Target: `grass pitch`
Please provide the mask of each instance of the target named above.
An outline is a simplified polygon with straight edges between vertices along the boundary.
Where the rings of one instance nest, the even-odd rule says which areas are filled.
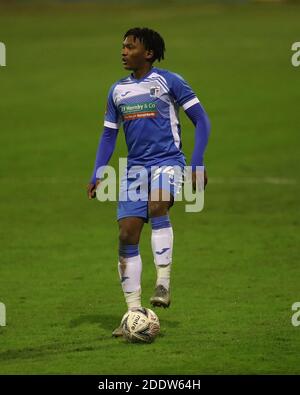
[[[0,95],[1,199],[0,299],[7,307],[7,327],[0,327],[0,373],[149,374],[248,374],[300,373],[300,328],[291,325],[292,303],[300,301],[299,286],[299,98],[300,68],[291,67],[291,44],[300,39],[299,6],[274,4],[210,5],[174,2],[168,6],[155,2],[151,6],[57,4],[41,6],[37,1],[34,5],[0,5],[0,39],[7,47],[7,67],[0,67]],[[91,175],[98,139],[101,132],[107,92],[111,84],[124,75],[120,60],[122,34],[131,26],[147,25],[161,32],[167,44],[166,62],[156,65],[182,74],[195,90],[210,116],[212,129],[206,160],[209,178],[204,212],[194,214],[184,213],[184,204],[177,204],[170,213],[175,237],[172,282],[172,304],[169,310],[157,310],[161,323],[161,334],[152,345],[126,344],[123,340],[111,338],[111,333],[126,309],[117,274],[117,243],[116,202],[103,203],[87,201],[85,187]],[[146,224],[141,241],[143,265],[143,305],[148,306],[155,282],[155,271],[150,244],[150,228]],[[193,147],[193,127],[182,113],[184,152],[189,160]],[[119,156],[127,156],[122,131],[111,163],[116,165]]]

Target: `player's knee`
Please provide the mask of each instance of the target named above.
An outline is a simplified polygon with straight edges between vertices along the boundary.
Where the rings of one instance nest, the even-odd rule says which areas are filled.
[[[149,204],[149,216],[152,217],[156,217],[166,215],[168,211],[168,206],[167,202],[155,202],[151,201]]]
[[[125,244],[137,244],[138,242],[138,236],[135,231],[127,228],[121,228],[119,234],[119,239],[120,243]]]

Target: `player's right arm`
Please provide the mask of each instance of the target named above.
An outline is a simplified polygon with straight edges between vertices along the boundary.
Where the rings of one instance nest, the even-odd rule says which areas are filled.
[[[109,93],[108,97],[106,113],[105,114],[104,129],[99,143],[93,172],[92,177],[87,187],[87,194],[89,199],[95,198],[96,193],[96,189],[101,180],[103,173],[104,166],[107,165],[114,151],[116,143],[119,128],[120,124],[120,116],[117,108],[114,102],[113,96],[114,84]]]

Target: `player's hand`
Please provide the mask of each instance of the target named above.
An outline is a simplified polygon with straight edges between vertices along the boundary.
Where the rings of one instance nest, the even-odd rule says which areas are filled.
[[[192,173],[192,182],[193,190],[195,193],[196,189],[196,171],[195,171],[193,172]],[[207,171],[206,173],[206,168],[204,168],[204,190],[208,182]]]
[[[99,184],[100,184],[100,180],[97,180],[95,185],[94,183],[89,183],[87,187],[87,194],[89,199],[94,199],[96,196],[96,190]]]
[[[96,185],[92,183],[89,183],[87,187],[87,194],[89,199],[91,199],[95,198],[96,194]]]

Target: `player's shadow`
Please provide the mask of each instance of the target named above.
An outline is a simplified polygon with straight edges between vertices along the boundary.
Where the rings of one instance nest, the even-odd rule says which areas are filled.
[[[171,320],[167,319],[169,320],[160,320],[161,324],[162,325],[168,328],[178,328],[180,326],[180,322],[179,321]]]
[[[114,327],[118,326],[120,323],[120,316],[116,315],[106,314],[98,314],[96,315],[82,315],[77,318],[70,321],[69,326],[70,328],[74,328],[84,324],[97,324],[103,328],[103,329],[110,330],[114,329]]]
[[[104,314],[98,314],[96,315],[82,315],[77,318],[70,321],[69,326],[70,328],[74,328],[84,324],[97,324],[105,330],[111,331],[120,324],[120,315]],[[164,338],[165,332],[168,332],[168,329],[177,328],[180,326],[180,322],[175,320],[171,320],[167,319],[167,320],[161,319],[161,331],[160,336]]]
[[[168,320],[161,319],[160,322],[161,329],[159,335],[159,337],[165,337],[165,335],[169,333],[169,331],[174,329],[180,327],[180,322],[178,321],[167,319]]]

